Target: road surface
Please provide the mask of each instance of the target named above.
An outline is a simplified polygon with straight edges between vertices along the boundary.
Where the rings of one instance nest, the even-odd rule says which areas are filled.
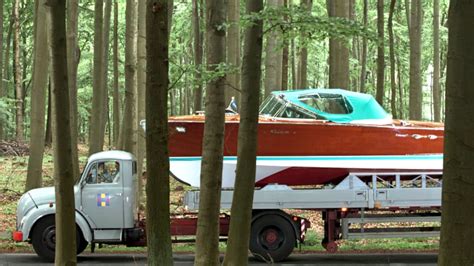
[[[437,254],[415,253],[407,254],[293,254],[285,261],[273,265],[394,265],[436,265],[437,258]],[[78,256],[78,265],[146,265],[146,255],[142,254],[106,254],[96,253],[94,254],[86,253]],[[41,261],[36,254],[0,254],[0,266],[20,265],[24,266],[28,265],[45,266],[54,264]],[[193,265],[194,256],[187,254],[174,254],[174,265]],[[258,262],[253,257],[249,257],[249,265],[264,265],[267,263]]]

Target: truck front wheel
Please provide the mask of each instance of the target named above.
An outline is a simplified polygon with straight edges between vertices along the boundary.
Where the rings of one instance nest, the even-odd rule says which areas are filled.
[[[36,253],[41,257],[49,261],[54,261],[55,255],[55,244],[56,240],[55,229],[55,216],[48,216],[38,221],[34,228],[31,236],[32,242],[33,247]],[[77,254],[81,253],[87,246],[87,241],[83,238],[81,230],[78,227],[76,231],[76,236]]]
[[[284,218],[279,215],[273,215],[266,215],[259,218],[251,224],[250,246],[249,247],[251,251],[257,259],[269,262],[277,262],[286,259],[292,252],[295,246],[296,238],[292,225]]]

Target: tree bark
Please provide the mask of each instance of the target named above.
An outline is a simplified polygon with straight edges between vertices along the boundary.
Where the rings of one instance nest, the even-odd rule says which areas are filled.
[[[240,94],[241,96],[240,87],[240,56],[241,58],[240,50],[240,24],[239,26],[240,18],[240,0],[227,0],[227,22],[229,25],[227,35],[227,60],[229,65],[233,68],[235,68],[235,71],[233,71],[227,75],[227,81],[225,101],[226,104],[230,102],[233,96],[237,102],[240,102]]]
[[[396,106],[396,78],[395,73],[396,71],[395,66],[396,68],[395,59],[395,52],[393,30],[393,17],[396,1],[397,0],[391,0],[388,21],[389,44],[390,68],[390,75],[391,95],[391,99],[390,103],[392,116],[395,118],[399,117],[397,113]]]
[[[104,110],[103,101],[104,89],[102,81],[104,63],[103,60],[104,48],[103,37],[104,39],[103,30],[103,8],[104,0],[95,0],[94,31],[94,55],[93,90],[91,114],[90,124],[89,147],[89,155],[101,151],[103,147],[101,145],[104,137],[101,133],[101,121]]]
[[[35,16],[34,25],[35,29],[34,44],[34,54],[33,71],[31,97],[31,110],[30,114],[31,124],[30,149],[30,154],[29,158],[25,191],[28,191],[34,188],[38,188],[42,186],[42,170],[45,135],[45,111],[46,89],[48,80],[49,56],[47,33],[47,26],[45,0],[37,0],[35,3]]]
[[[113,90],[113,140],[115,147],[119,147],[119,141],[118,143],[120,128],[120,116],[121,104],[119,92],[119,74],[120,76],[118,65],[119,56],[118,51],[118,4],[117,0],[114,3],[114,19],[113,42],[113,69],[114,73]]]
[[[384,42],[384,0],[377,0],[377,25],[378,41],[379,41],[377,49],[377,72],[376,95],[376,100],[380,105],[384,106],[384,89],[385,67],[385,55],[384,51],[385,47]]]
[[[77,70],[79,62],[79,48],[77,44],[78,22],[78,0],[68,0],[68,7],[67,11],[68,15],[67,20],[67,51],[68,55],[67,59],[68,63],[68,84],[70,91],[70,104],[71,126],[71,136],[73,171],[73,175],[76,182],[80,178],[78,152],[78,129],[77,116],[78,112],[77,99]]]
[[[202,103],[203,91],[201,77],[201,70],[203,58],[203,35],[200,29],[200,21],[202,17],[202,12],[203,8],[202,5],[202,1],[196,0],[192,0],[193,18],[193,24],[194,56],[194,62],[196,70],[194,78],[196,83],[194,90],[194,102],[193,104],[195,112],[202,110]]]
[[[434,0],[433,5],[433,50],[433,103],[434,117],[434,121],[441,122],[441,101],[440,78],[440,51],[439,28],[439,0]]]
[[[225,74],[210,81],[207,86],[206,93],[206,103],[205,112],[206,116],[204,128],[202,160],[201,169],[201,189],[196,240],[196,246],[195,265],[201,265],[206,266],[215,265],[219,265],[219,252],[218,248],[219,238],[219,216],[222,173],[224,134],[224,112],[225,108],[224,97],[224,92],[226,79]],[[225,29],[221,26],[225,21],[225,5],[223,1],[219,0],[207,0],[206,5],[207,22],[206,25],[207,70],[213,72],[217,70],[218,65],[225,62],[226,49],[225,44],[225,38],[226,34]]]
[[[329,67],[329,87],[334,88],[349,89],[349,51],[347,41],[342,39],[335,38],[331,38],[330,42]],[[332,1],[328,1],[329,5],[332,5],[333,7],[329,6],[328,9],[331,10],[333,9],[334,13],[329,12],[330,16],[336,17],[347,18],[349,17],[349,1],[343,0],[334,0]]]
[[[260,84],[254,82],[261,79],[261,68],[263,23],[261,19],[257,19],[245,32],[244,53],[242,75],[242,109],[238,137],[238,159],[236,171],[236,180],[231,210],[232,216],[225,257],[223,265],[248,265],[248,256],[249,241],[252,213],[253,195],[255,183],[257,140],[257,130],[259,107]],[[253,15],[259,13],[263,8],[263,0],[246,1],[247,15]]]
[[[299,57],[298,78],[298,86],[297,84],[298,89],[304,89],[308,87],[307,74],[307,67],[308,51],[306,45],[303,45],[301,48]],[[304,0],[301,2],[301,6],[309,15],[311,14],[312,4],[312,0]],[[301,34],[300,39],[301,37],[301,42],[305,43],[303,41],[307,36],[304,35],[306,34]]]
[[[4,26],[3,28],[4,18],[3,12],[4,8],[4,0],[0,0],[0,32],[3,34],[0,34],[0,47],[2,47],[0,51],[0,99],[4,98],[5,92],[5,88],[3,80],[3,71],[4,67],[8,67],[8,63],[7,61],[5,65],[3,59],[3,46],[4,41],[3,36]],[[4,126],[6,122],[6,118],[3,113],[2,115],[0,112],[0,140],[2,140],[4,136]]]
[[[146,132],[147,172],[148,177],[146,190],[147,196],[147,227],[148,265],[173,265],[173,260],[171,247],[169,197],[170,188],[169,183],[168,134],[168,74],[169,69],[168,52],[168,17],[167,0],[147,0],[146,15],[146,53],[148,61],[146,65],[147,70],[146,97],[146,110],[147,128]]]
[[[282,52],[279,46],[281,39],[281,34],[277,31],[279,30],[275,28],[267,34],[266,38],[265,55],[265,72],[264,81],[265,93],[265,97],[269,95],[271,91],[277,90],[281,90],[281,82],[282,60]],[[267,8],[280,8],[282,5],[282,0],[267,0]]]
[[[16,112],[16,140],[20,142],[24,142],[24,115],[24,105],[23,98],[24,100],[23,81],[23,76],[21,64],[20,36],[21,29],[20,28],[19,5],[20,0],[15,0],[14,5],[14,58],[15,78]]]
[[[137,29],[137,4],[136,0],[127,0],[126,13],[126,38],[125,47],[126,45],[125,54],[125,109],[123,113],[122,129],[122,149],[133,153],[136,145],[134,135],[135,124],[136,120],[135,110],[136,72],[136,68],[137,60],[136,56],[137,50],[136,51]]]
[[[51,89],[52,91],[51,84],[51,78],[49,78],[48,83],[48,89],[47,87],[48,93],[48,101],[46,126],[45,139],[45,146],[50,147],[52,147],[52,118],[53,120],[52,113],[52,100]]]
[[[442,200],[442,209],[440,248],[438,260],[438,265],[474,265],[474,255],[472,251],[474,247],[474,220],[472,219],[474,195],[474,155],[472,135],[474,134],[474,126],[472,102],[474,101],[473,79],[474,73],[474,2],[451,0],[449,11],[448,62],[447,69],[445,143]]]
[[[106,125],[109,117],[108,77],[109,55],[109,45],[110,25],[112,4],[112,0],[105,0],[104,16],[103,25],[103,44],[102,73],[101,79],[102,91],[102,105],[103,109],[102,111],[102,115],[100,119],[100,135],[102,136],[99,141],[100,141],[100,147],[104,147],[104,141]]]
[[[288,84],[289,64],[289,40],[285,38],[284,38],[283,42],[282,59],[282,71],[281,90],[288,90]],[[283,6],[287,9],[289,5],[288,0],[283,0]],[[288,22],[288,17],[286,14],[284,18],[285,22]]]
[[[142,15],[146,13],[146,1],[138,1],[138,24],[137,53],[137,95],[136,100],[137,122],[141,122],[139,121],[146,119],[146,104],[145,100],[146,96],[146,24],[146,16]],[[140,126],[136,123],[135,127],[136,133],[136,140],[137,146],[135,155],[137,159],[137,170],[139,177],[143,171],[143,167],[144,157],[146,153],[145,133]],[[136,182],[137,184],[136,189],[137,199],[141,199],[142,178],[138,178]]]
[[[56,213],[55,217],[56,221],[56,240],[55,265],[75,265],[77,261],[76,258],[76,230],[70,230],[75,227],[75,213],[73,187],[74,183],[73,170],[73,166],[71,154],[71,136],[69,95],[67,65],[66,30],[66,0],[47,0],[50,10],[51,28],[49,37],[51,41],[53,92],[52,94],[55,110],[54,118],[55,122],[53,138],[56,146],[54,150],[55,164],[55,195],[56,199],[61,199],[55,201]]]
[[[421,44],[422,22],[422,9],[421,0],[412,0],[411,4],[411,8],[410,15],[411,13],[410,24],[410,82],[409,105],[409,118],[412,120],[422,120],[422,102],[423,98],[422,91],[421,66]]]
[[[367,77],[366,63],[367,59],[367,38],[368,37],[364,36],[362,42],[362,48],[361,63],[360,84],[360,92],[366,92],[365,85]],[[363,23],[364,27],[367,27],[368,19],[368,0],[364,0],[363,9]]]

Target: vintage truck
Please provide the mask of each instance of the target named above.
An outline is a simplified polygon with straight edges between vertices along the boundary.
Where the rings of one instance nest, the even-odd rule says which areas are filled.
[[[122,151],[105,151],[90,156],[81,177],[74,187],[74,191],[76,215],[77,253],[83,252],[90,243],[93,252],[96,244],[121,244],[129,246],[146,246],[145,225],[147,221],[139,216],[135,194],[137,175],[136,160],[132,154]],[[54,187],[49,187],[30,190],[25,193],[18,202],[17,215],[17,229],[13,234],[13,240],[18,241],[26,241],[30,242],[39,256],[50,261],[54,260],[55,244],[55,194]],[[259,257],[266,258],[270,256],[276,261],[284,259],[290,254],[296,245],[304,240],[306,228],[310,226],[308,221],[300,217],[291,215],[281,210],[274,209],[257,209],[253,211],[252,236],[250,244],[250,250]],[[196,232],[197,220],[197,213],[188,213],[184,215],[172,215],[171,232],[172,236],[194,236]],[[226,237],[229,227],[230,215],[223,214],[220,218],[220,233],[223,241]],[[196,195],[190,195],[186,197],[196,199]]]

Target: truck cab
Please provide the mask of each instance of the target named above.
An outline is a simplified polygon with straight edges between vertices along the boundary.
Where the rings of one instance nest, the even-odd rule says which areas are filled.
[[[117,244],[124,243],[140,234],[134,230],[138,211],[136,198],[137,178],[137,170],[135,157],[130,153],[122,151],[103,151],[90,156],[81,177],[74,187],[75,208],[76,212],[77,248],[78,254],[82,252],[89,243],[113,243]],[[35,250],[38,255],[49,260],[54,260],[55,236],[55,192],[54,187],[45,187],[31,190],[25,193],[18,202],[17,213],[17,231],[12,235],[15,241],[28,241],[32,243]]]

